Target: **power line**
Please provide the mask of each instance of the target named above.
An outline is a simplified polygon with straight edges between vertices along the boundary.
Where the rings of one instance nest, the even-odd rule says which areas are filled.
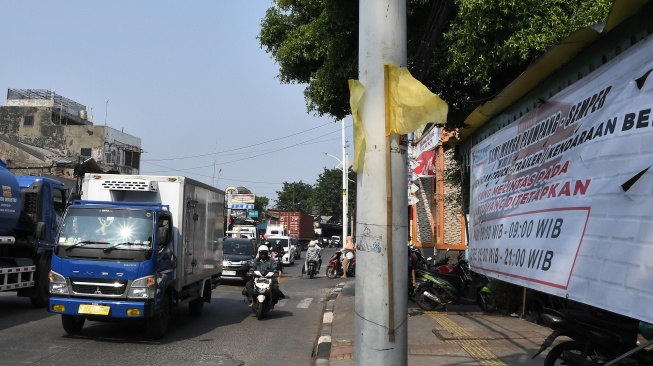
[[[163,161],[178,160],[194,158],[212,156],[218,153],[227,153],[245,149],[256,146],[258,146],[262,143],[254,143],[249,145],[237,148],[233,148],[228,150],[196,155],[191,156],[175,157],[171,158],[155,159],[143,159],[142,162]],[[282,137],[266,141],[266,143],[271,142],[283,140],[301,134],[333,124],[334,123],[330,122],[309,129],[292,134]]]

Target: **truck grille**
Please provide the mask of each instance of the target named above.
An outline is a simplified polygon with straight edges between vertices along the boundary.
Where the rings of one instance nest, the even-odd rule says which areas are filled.
[[[72,288],[75,293],[80,294],[118,296],[123,294],[126,288],[127,282],[126,280],[118,281],[106,281],[94,279],[89,281],[88,279],[71,279]]]

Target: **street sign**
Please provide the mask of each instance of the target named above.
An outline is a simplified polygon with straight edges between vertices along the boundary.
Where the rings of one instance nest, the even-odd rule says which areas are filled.
[[[236,204],[232,203],[231,205],[231,209],[254,209],[254,204],[246,204],[240,203]]]
[[[251,210],[247,213],[249,213],[249,217],[252,218],[258,218],[258,211],[256,210]]]

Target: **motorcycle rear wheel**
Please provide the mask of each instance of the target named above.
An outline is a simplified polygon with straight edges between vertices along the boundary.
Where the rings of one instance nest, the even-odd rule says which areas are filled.
[[[492,294],[479,291],[477,295],[477,301],[476,299],[477,304],[481,309],[483,312],[487,313],[491,313],[495,311],[496,309],[495,303]]]
[[[425,288],[420,290],[415,296],[415,300],[418,306],[424,310],[428,311],[432,311],[436,309],[440,304],[440,303],[434,301],[425,296],[425,292],[429,291],[434,291],[434,289],[429,287],[430,288]]]
[[[599,361],[608,361],[594,350],[590,349],[588,353],[584,353],[585,346],[583,343],[575,341],[565,341],[557,345],[550,350],[545,359],[543,366],[569,365],[578,364],[573,362],[573,360],[569,360],[568,356],[572,355],[575,359],[584,361],[584,362],[593,364]]]
[[[338,276],[336,268],[332,267],[327,267],[326,274],[329,279],[334,279]]]

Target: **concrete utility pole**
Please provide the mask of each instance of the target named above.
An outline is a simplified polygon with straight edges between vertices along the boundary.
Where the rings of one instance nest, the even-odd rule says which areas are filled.
[[[386,106],[384,62],[406,67],[406,0],[361,0],[359,7],[360,16],[359,29],[359,79],[365,90],[361,107],[359,111],[364,129],[366,146],[363,166],[357,173],[356,247],[357,251],[355,318],[355,365],[407,365],[407,202],[406,149],[400,146],[400,136],[396,134],[385,137]]]
[[[348,166],[346,152],[345,127],[345,120],[344,117],[341,121],[342,147],[342,172],[343,170],[342,183],[343,188],[342,191],[342,222],[343,229],[342,232],[341,243],[341,247],[344,248],[344,247],[348,233],[348,223],[347,219],[348,213]]]

